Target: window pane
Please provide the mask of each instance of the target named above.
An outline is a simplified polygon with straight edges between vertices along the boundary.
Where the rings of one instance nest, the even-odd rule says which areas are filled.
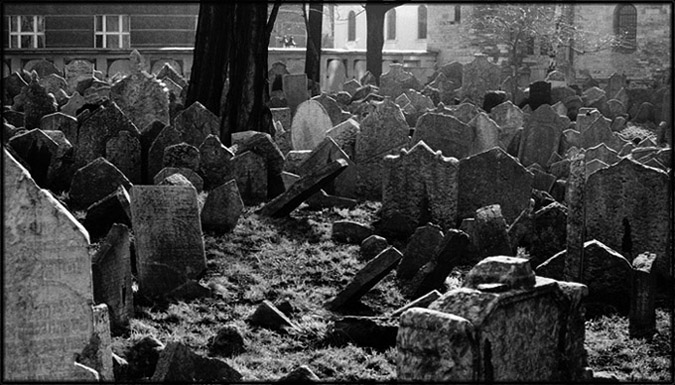
[[[98,48],[103,48],[103,36],[101,35],[96,35],[95,38],[95,47]]]
[[[103,21],[102,22],[103,17],[101,16],[96,16],[95,19],[95,31],[100,32],[102,31],[102,27]]]
[[[119,36],[117,35],[107,35],[106,49],[107,48],[119,48]]]
[[[18,30],[18,17],[12,16],[10,16],[10,31],[15,32],[19,31]]]
[[[45,26],[45,21],[43,16],[36,16],[37,20],[37,32],[44,32]]]
[[[18,48],[18,36],[16,35],[12,35],[10,38],[10,47],[13,48]]]
[[[32,32],[33,30],[33,17],[29,16],[22,16],[20,17],[21,21],[21,25],[20,27],[22,32]]]
[[[119,31],[119,20],[117,16],[106,16],[106,31],[111,32],[115,32]]]
[[[45,48],[44,37],[44,35],[37,35],[37,48]]]
[[[122,48],[130,48],[130,35],[126,34],[127,35],[122,35],[123,40],[123,44]]]
[[[131,31],[130,30],[130,18],[128,15],[124,15],[122,16],[123,22],[122,31],[127,32]]]
[[[29,35],[21,35],[20,40],[21,38],[20,47],[23,48],[33,48],[31,36]]]

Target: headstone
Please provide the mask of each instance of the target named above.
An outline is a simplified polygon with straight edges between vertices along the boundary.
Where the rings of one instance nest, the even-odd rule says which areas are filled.
[[[384,158],[382,173],[382,207],[379,215],[385,220],[395,215],[402,215],[414,228],[429,221],[439,224],[444,230],[453,226],[457,217],[457,201],[458,181],[457,176],[458,162],[455,158],[442,156],[439,152],[434,153],[424,142],[420,142],[410,150],[401,149],[399,155],[389,155]]]
[[[363,260],[369,261],[389,246],[388,242],[385,238],[374,234],[369,236],[362,241],[360,245],[360,254]]]
[[[453,82],[457,88],[462,87],[462,82],[464,69],[464,65],[458,62],[454,61],[444,65],[439,68],[439,72],[443,73],[447,77],[449,81]]]
[[[532,184],[532,188],[540,191],[549,192],[557,179],[557,177],[544,171],[543,168],[536,163],[535,163],[526,168],[534,175]]]
[[[284,156],[269,134],[253,131],[245,131],[241,132],[233,133],[231,137],[233,143],[232,148],[236,156],[237,155],[247,151],[251,151],[263,158],[266,164],[267,172],[267,199],[272,199],[284,191],[283,181],[281,179],[281,173],[283,170],[285,160]]]
[[[235,180],[231,180],[215,188],[209,192],[201,212],[201,216],[202,226],[205,231],[214,231],[218,233],[222,233],[230,231],[235,227],[244,208],[244,204],[242,200]]]
[[[131,227],[130,199],[128,194],[123,186],[119,186],[115,191],[102,199],[90,205],[87,209],[83,224],[89,233],[91,241],[107,236],[106,235],[114,224],[123,224]]]
[[[105,156],[112,164],[116,165],[121,172],[134,184],[141,183],[141,147],[139,137],[133,135],[128,131],[119,131],[116,136],[111,137],[105,144]]]
[[[326,112],[330,118],[332,126],[335,126],[341,123],[350,118],[351,114],[348,112],[342,110],[342,109],[335,99],[328,95],[324,93],[321,94],[310,99],[315,100],[319,102],[324,108]],[[291,127],[289,125],[285,127]]]
[[[656,315],[655,311],[656,287],[657,278],[653,268],[656,259],[656,255],[652,253],[643,253],[634,259],[633,264],[630,299],[629,322],[629,334],[631,338],[644,338],[651,339],[656,331]]]
[[[183,168],[165,167],[153,177],[153,184],[159,185],[168,177],[174,174],[178,173],[182,175],[189,181],[193,188],[195,188],[197,192],[202,192],[204,184],[203,180],[197,173],[192,170],[187,168]]]
[[[310,97],[308,90],[308,82],[306,74],[286,74],[282,76],[283,91],[289,107],[291,110],[292,115],[294,115],[298,106]]]
[[[586,194],[585,187],[586,179],[585,156],[585,151],[581,150],[573,154],[570,159],[569,174],[565,196],[568,209],[566,252],[568,257],[564,260],[563,271],[563,277],[566,281],[581,282],[583,272],[584,256],[584,242],[586,237],[585,226],[585,198]]]
[[[183,88],[187,87],[188,85],[187,81],[182,77],[172,65],[168,63],[164,63],[160,70],[156,74],[156,78],[160,80],[170,79],[174,82],[179,86]]]
[[[53,95],[49,94],[45,88],[39,84],[37,77],[33,77],[29,84],[21,89],[21,91],[14,99],[14,109],[17,109],[17,105],[21,106],[21,111],[24,113],[25,125],[26,129],[31,129],[40,127],[40,122],[43,116],[56,112],[58,106]]]
[[[473,148],[475,136],[474,127],[464,123],[455,117],[433,112],[429,112],[421,116],[417,123],[412,139],[412,143],[418,143],[423,140],[427,146],[435,151],[440,151],[445,157],[453,157],[460,159],[469,156]]]
[[[297,172],[300,176],[312,173],[321,167],[337,159],[343,159],[347,161],[348,167],[330,184],[323,188],[327,193],[345,197],[356,197],[356,166],[346,153],[337,145],[333,139],[327,137],[318,145],[298,167]]]
[[[510,101],[506,101],[493,108],[489,115],[499,127],[499,139],[500,147],[506,151],[511,143],[516,134],[517,130],[524,126],[524,117],[522,111]]]
[[[100,243],[98,249],[92,259],[93,292],[96,303],[104,303],[108,306],[110,321],[114,329],[128,326],[130,319],[134,314],[133,301],[129,231],[126,225],[114,224],[103,242]]]
[[[357,135],[360,131],[360,124],[355,120],[350,118],[328,130],[326,133],[326,137],[332,138],[336,143],[351,159],[355,159],[355,148]]]
[[[567,221],[567,207],[557,202],[554,202],[536,211],[533,215],[533,225],[530,252],[530,262],[533,266],[537,266],[545,261],[553,255],[565,249],[567,237],[566,231]]]
[[[530,84],[529,89],[530,91],[529,96],[529,100],[528,104],[533,111],[536,111],[541,105],[545,104],[552,105],[551,94],[551,83],[544,81],[538,81]]]
[[[380,90],[382,95],[395,98],[408,89],[413,89],[418,90],[421,88],[419,82],[412,73],[405,71],[402,64],[398,63],[392,63],[389,67],[389,71],[380,75]]]
[[[68,86],[66,80],[62,76],[55,74],[49,74],[51,75],[41,76],[38,81],[40,85],[44,87],[47,92],[53,94],[58,104],[58,105],[62,106],[67,103],[69,99],[66,90]]]
[[[281,331],[287,329],[298,329],[298,327],[283,313],[269,301],[265,300],[257,307],[255,311],[248,319],[248,321],[251,325],[273,330]]]
[[[104,198],[117,190],[120,185],[129,190],[132,185],[123,173],[104,158],[100,157],[89,163],[85,166],[77,170],[74,174],[69,192],[69,199],[72,207],[83,209]]]
[[[185,176],[179,173],[175,173],[168,176],[162,180],[156,185],[163,186],[184,186],[195,187]]]
[[[499,204],[505,220],[510,224],[528,206],[532,189],[533,175],[529,172],[514,158],[506,153],[500,148],[495,148],[459,161],[458,182],[458,196],[457,200],[458,218],[473,217],[475,210],[481,207],[493,204]]]
[[[436,300],[442,296],[437,290],[433,290],[420,297],[398,309],[397,309],[390,314],[390,317],[394,317],[398,318],[401,314],[410,309],[415,308],[426,308],[432,303]]]
[[[618,136],[612,132],[610,125],[612,123],[607,119],[601,116],[597,119],[586,129],[580,132],[581,134],[580,139],[580,143],[581,148],[591,148],[603,143],[616,151],[621,149],[624,145],[624,141],[620,140]]]
[[[270,85],[270,92],[275,91],[279,91],[283,90],[282,81],[282,77],[287,74],[290,74],[285,64],[281,62],[276,62],[271,64],[268,73],[268,78]]]
[[[176,383],[193,382],[224,382],[228,383],[241,381],[242,375],[221,359],[205,357],[199,355],[193,352],[181,342],[169,342],[159,355],[155,370],[150,381],[155,382],[172,382]]]
[[[111,97],[112,99],[137,127],[144,127],[155,120],[158,120],[168,125],[170,123],[169,112],[169,102],[168,93],[164,91],[162,83],[154,77],[142,72],[139,72],[126,77],[112,86],[111,91]]]
[[[470,153],[472,155],[484,152],[496,147],[500,147],[500,143],[499,138],[500,134],[498,125],[485,113],[481,112],[472,119],[467,125],[473,129],[473,140]]]
[[[69,90],[68,88],[69,93],[74,92],[78,82],[83,79],[93,77],[94,68],[94,64],[86,60],[73,60],[65,65],[65,78],[68,84]]]
[[[70,168],[70,158],[72,155],[72,146],[65,140],[61,146],[44,131],[38,129],[34,129],[14,136],[10,139],[8,144],[18,158],[17,160],[23,161],[25,166],[29,167],[31,176],[38,185],[43,188],[51,188],[58,187],[58,190],[62,190],[65,185],[56,179],[61,177],[66,170],[63,168]]]
[[[610,166],[606,163],[598,159],[591,159],[593,160],[588,160],[586,163],[586,180],[593,173],[601,169],[609,167]]]
[[[58,112],[50,114],[46,115],[41,119],[40,125],[40,129],[44,131],[49,130],[51,131],[56,130],[63,132],[66,138],[71,144],[77,144],[78,128],[78,124],[76,119],[68,115]]]
[[[291,139],[294,150],[312,150],[325,138],[326,132],[334,126],[331,119],[322,104],[315,100],[308,100],[298,105],[294,115],[291,127]]]
[[[505,91],[488,91],[484,97],[484,101],[482,107],[485,112],[489,114],[494,107],[506,101],[507,99],[507,95]]]
[[[456,94],[455,90],[459,87],[443,73],[439,72],[432,82],[428,84],[428,86],[438,90],[439,94],[440,102],[447,104],[452,104]]]
[[[498,89],[500,85],[501,70],[498,66],[489,62],[486,55],[482,54],[474,54],[474,60],[470,63],[464,65],[461,84],[462,92],[462,96],[471,100],[477,105],[483,105],[483,97],[488,90]]]
[[[620,75],[616,73],[614,73],[609,77],[607,85],[603,88],[608,98],[612,98],[622,89],[627,86],[627,80],[625,75],[623,74]]]
[[[232,177],[231,160],[235,155],[229,149],[222,144],[218,136],[209,134],[199,148],[200,162],[199,164],[201,173],[204,177],[207,191],[220,185]]]
[[[402,281],[406,281],[412,278],[419,269],[434,258],[436,249],[442,242],[444,234],[439,226],[428,224],[417,228],[409,240],[407,245],[403,252],[403,256],[401,261],[396,269],[397,278]]]
[[[134,231],[139,286],[140,292],[149,297],[160,296],[181,285],[184,281],[171,278],[167,271],[188,278],[198,278],[206,268],[206,261],[204,249],[204,243],[199,215],[196,190],[192,187],[172,186],[134,186],[130,191],[131,201],[132,222]]]
[[[490,256],[503,255],[512,255],[512,250],[507,231],[507,224],[501,213],[501,209],[499,205],[489,205],[475,210],[475,221],[473,227],[473,233],[475,238],[473,242],[476,246],[479,260]]]
[[[240,191],[241,197],[246,205],[254,205],[267,200],[268,184],[268,171],[267,164],[264,158],[252,151],[246,151],[237,155],[231,159],[232,174],[237,183],[238,189]]]
[[[453,113],[455,117],[464,123],[467,123],[473,119],[480,111],[476,105],[467,102],[463,102],[454,108]]]
[[[164,150],[163,165],[164,167],[187,168],[196,172],[199,170],[200,162],[200,153],[198,148],[183,142],[178,144],[167,146]]]
[[[382,192],[383,159],[386,155],[396,153],[400,149],[407,146],[409,142],[409,129],[402,112],[397,105],[388,98],[381,102],[373,102],[376,108],[361,123],[361,131],[356,135],[355,156],[354,160],[357,166],[357,193],[359,197],[371,199],[380,199]]]
[[[291,135],[291,131],[284,128],[283,124],[279,121],[273,121],[274,129],[274,141],[279,148],[282,154],[286,155],[290,151],[292,150]]]
[[[636,114],[634,115],[632,120],[636,123],[646,123],[648,122],[655,123],[655,108],[653,104],[649,102],[643,102],[639,107]]]
[[[349,220],[339,220],[334,222],[333,221],[331,237],[334,241],[343,243],[360,244],[367,238],[373,235],[373,229],[369,225],[365,225],[361,223]]]
[[[371,289],[391,271],[393,270],[402,258],[402,254],[394,247],[390,246],[369,262],[355,275],[351,282],[334,297],[326,303],[326,307],[330,310],[336,310],[346,305],[357,301]]]
[[[350,80],[342,84],[342,89],[347,92],[351,95],[353,96],[356,92],[356,90],[360,88],[363,85],[356,79],[350,79]]]
[[[75,356],[81,354],[88,345],[94,331],[92,306],[93,302],[90,258],[87,249],[89,242],[87,232],[79,223],[48,191],[40,189],[31,178],[28,172],[4,149],[3,160],[4,221],[3,228],[3,282],[3,332],[4,381],[73,381],[84,380],[74,365]]]
[[[598,145],[585,150],[587,164],[590,160],[597,159],[602,161],[609,165],[617,163],[620,159],[619,154],[614,150],[608,147],[604,142]]]
[[[532,114],[525,125],[521,138],[518,158],[524,166],[528,166],[533,163],[538,163],[542,166],[546,165],[548,160],[553,152],[557,152],[559,146],[561,134],[569,125],[569,119],[558,115],[549,105],[542,105],[535,111]]]
[[[284,128],[290,128],[292,123],[291,116],[291,110],[287,106],[282,108],[270,108],[272,115],[274,121],[280,121]]]

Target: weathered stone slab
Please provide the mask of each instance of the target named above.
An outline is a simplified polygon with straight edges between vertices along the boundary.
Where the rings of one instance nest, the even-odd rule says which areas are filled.
[[[34,129],[12,137],[9,141],[9,146],[25,165],[30,168],[30,175],[40,187],[52,189],[54,191],[62,191],[68,188],[73,171],[72,166],[72,160],[73,148],[60,131],[45,131],[38,129]]]
[[[401,253],[394,247],[390,246],[369,262],[357,273],[349,284],[333,298],[326,303],[326,307],[331,310],[336,310],[347,304],[357,301],[371,289],[383,278],[394,269],[402,257]]]
[[[116,165],[121,172],[133,183],[141,183],[141,145],[138,135],[134,136],[130,131],[119,131],[116,135],[107,140],[105,147],[105,156],[112,164]]]
[[[550,105],[542,105],[532,113],[525,125],[521,138],[518,158],[524,166],[528,166],[533,163],[538,163],[542,166],[545,166],[552,153],[557,152],[559,147],[561,134],[568,127],[570,122],[568,118],[559,116]]]
[[[532,111],[536,111],[541,105],[545,104],[552,105],[551,98],[551,83],[544,81],[540,81],[529,84],[529,95],[528,104],[532,110]]]
[[[199,162],[201,174],[204,175],[204,180],[207,190],[217,187],[232,177],[231,160],[235,155],[228,148],[224,146],[216,135],[209,135],[199,147],[200,163]]]
[[[406,90],[411,88],[417,90],[421,88],[419,82],[412,73],[405,71],[402,64],[398,63],[390,64],[388,72],[384,73],[380,76],[380,91],[382,95],[396,98]]]
[[[88,207],[83,224],[89,233],[91,240],[95,240],[105,236],[116,223],[131,226],[130,199],[126,190],[123,186],[119,186],[115,191],[97,202],[94,203]]]
[[[281,173],[283,170],[285,159],[284,155],[269,134],[253,131],[245,131],[232,134],[232,148],[236,156],[250,150],[264,159],[267,169],[267,199],[272,199],[284,191],[283,181],[281,179]]]
[[[532,220],[532,228],[530,254],[530,262],[533,266],[537,266],[542,263],[555,254],[566,248],[567,232],[567,207],[557,202],[554,202],[534,212]]]
[[[104,198],[117,190],[120,185],[129,190],[132,185],[126,177],[112,164],[104,158],[98,158],[76,171],[72,180],[69,192],[69,201],[73,208],[86,208],[92,204]]]
[[[310,99],[315,100],[319,102],[324,108],[330,119],[333,127],[343,122],[351,117],[350,113],[342,110],[342,109],[335,99],[325,93],[321,94]]]
[[[360,255],[364,260],[369,261],[389,246],[388,242],[385,238],[378,235],[373,234],[364,239],[363,240],[360,245]]]
[[[163,183],[163,181],[172,175],[177,173],[183,175],[198,192],[202,192],[204,183],[202,178],[196,173],[192,170],[187,168],[183,168],[165,167],[153,177],[153,182],[155,185],[159,185]]]
[[[406,311],[413,308],[420,308],[418,309],[426,308],[432,303],[436,300],[441,297],[441,293],[436,290],[433,290],[428,293],[393,311],[389,316],[392,317],[398,317]]]
[[[338,242],[356,244],[360,244],[367,238],[373,235],[373,230],[370,226],[349,220],[340,220],[333,223],[332,228],[332,239]]]
[[[73,117],[59,112],[54,113],[43,116],[40,122],[40,128],[44,131],[48,130],[52,131],[55,130],[62,131],[68,141],[72,144],[76,144],[78,135],[78,126],[77,119]]]
[[[27,129],[39,128],[42,117],[49,114],[57,112],[58,105],[53,95],[48,93],[44,87],[39,84],[37,76],[33,76],[29,84],[25,87],[21,88],[21,91],[14,99],[13,109],[24,113],[25,125]]]
[[[264,158],[252,151],[247,151],[238,154],[231,160],[232,168],[232,174],[237,183],[243,202],[247,205],[254,205],[266,200],[268,195],[268,171],[267,164]]]
[[[351,159],[355,159],[355,153],[356,139],[357,135],[360,131],[360,124],[355,120],[350,118],[328,130],[326,133],[326,137],[331,137]]]
[[[159,120],[165,124],[170,124],[169,105],[169,97],[160,80],[143,72],[136,72],[115,83],[111,88],[110,94],[112,99],[137,127],[144,127],[155,120]]]
[[[85,100],[83,96],[79,93],[75,91],[69,98],[65,105],[61,106],[60,112],[75,117],[78,115],[79,111],[85,104]]]
[[[65,65],[65,78],[68,84],[68,89],[69,93],[76,90],[77,83],[83,79],[92,78],[94,74],[94,64],[86,60],[73,60]]]
[[[490,205],[475,210],[475,220],[472,233],[475,238],[473,242],[476,246],[479,259],[494,256],[502,255],[507,256],[513,254],[507,230],[507,224],[504,218],[501,214],[501,209],[499,205]]]
[[[417,228],[409,240],[407,245],[403,253],[403,257],[396,270],[397,279],[404,281],[411,279],[420,268],[434,258],[436,249],[443,242],[443,233],[440,227],[430,224]]]
[[[294,115],[298,106],[305,101],[309,99],[310,96],[308,90],[308,82],[306,74],[286,74],[282,76],[283,91],[287,102],[292,114]]]
[[[169,342],[159,355],[155,371],[150,381],[155,382],[222,382],[229,383],[241,381],[242,375],[221,359],[204,357],[193,352],[186,346],[179,342]]]
[[[172,186],[134,186],[131,190],[131,208],[136,250],[138,275],[140,291],[150,297],[162,295],[179,286],[176,281],[168,278],[158,266],[163,266],[189,278],[198,278],[206,268],[206,262],[201,224],[199,216],[196,190],[192,187]]]
[[[201,212],[201,216],[202,226],[205,231],[213,231],[221,233],[230,231],[235,227],[244,208],[244,204],[242,200],[235,180],[230,180],[209,192]]]
[[[292,121],[291,118],[291,110],[287,106],[282,108],[270,108],[272,115],[274,121],[280,121],[285,129],[290,129]]]
[[[631,300],[629,314],[629,334],[631,338],[644,338],[651,339],[656,331],[656,316],[655,307],[657,278],[653,267],[656,260],[656,255],[652,253],[642,253],[633,260],[632,267]]]
[[[475,137],[475,128],[462,122],[455,117],[437,113],[426,113],[419,118],[412,139],[412,143],[418,143],[423,140],[433,151],[440,151],[445,157],[453,157],[461,159],[470,155],[473,148]]]
[[[498,126],[486,113],[481,112],[472,119],[467,125],[473,130],[473,140],[470,152],[470,155],[478,154],[489,150],[495,147],[500,147],[500,143],[499,139],[500,135]]]
[[[337,145],[333,139],[327,137],[298,165],[297,172],[300,176],[306,175],[314,172],[323,166],[337,159],[343,159],[347,161],[348,167],[331,183],[322,189],[329,194],[345,197],[356,197],[356,182],[357,177],[355,164],[343,150]]]
[[[196,172],[199,170],[200,162],[200,152],[198,148],[183,142],[173,145],[167,146],[164,150],[163,167],[186,168],[190,169]]]
[[[506,101],[493,108],[490,113],[490,116],[500,128],[499,139],[500,147],[506,151],[514,138],[517,131],[524,126],[524,118],[522,110],[516,106],[510,101]]]
[[[319,101],[311,99],[298,105],[291,126],[291,139],[294,150],[313,150],[325,137],[327,131],[333,127],[331,119],[324,107]]]
[[[482,105],[484,96],[487,91],[499,89],[501,74],[501,69],[496,65],[489,62],[486,55],[482,54],[474,54],[474,60],[470,63],[464,65],[463,70],[461,86],[463,98],[468,98],[473,101],[476,105]]]
[[[402,149],[399,156],[389,155],[384,158],[382,178],[382,208],[379,215],[386,221],[395,215],[402,215],[414,228],[429,221],[438,224],[444,229],[453,227],[457,218],[458,162],[455,158],[442,156],[438,152],[434,153],[424,142],[420,142],[409,151]]]
[[[273,330],[282,331],[288,329],[298,329],[298,327],[283,313],[268,300],[264,300],[256,309],[254,313],[248,318],[248,321],[251,325]]]

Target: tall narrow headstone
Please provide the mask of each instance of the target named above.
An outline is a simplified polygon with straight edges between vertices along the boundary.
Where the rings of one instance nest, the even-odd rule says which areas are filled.
[[[651,338],[656,331],[656,315],[655,310],[656,288],[656,276],[653,270],[654,263],[656,259],[656,254],[650,253],[643,253],[636,258],[633,262],[631,293],[631,299],[629,317],[629,334],[631,338]]]
[[[308,90],[308,80],[306,74],[286,74],[282,76],[283,91],[289,107],[290,107],[292,115],[294,115],[298,106],[299,105],[310,97]]]
[[[246,205],[254,205],[267,200],[268,183],[268,169],[264,158],[252,151],[246,151],[232,158],[232,172],[243,200]]]
[[[584,248],[584,244],[586,236],[585,225],[586,208],[585,201],[585,184],[586,180],[585,173],[585,153],[582,149],[571,157],[569,175],[567,182],[567,190],[565,195],[568,209],[567,230],[567,239],[566,244],[567,256],[564,267],[564,280],[574,282],[581,282],[583,272]]]
[[[119,132],[108,140],[105,145],[105,157],[113,164],[128,178],[131,183],[138,184],[142,182],[141,177],[141,146],[139,136],[135,135],[128,131],[124,130]]]

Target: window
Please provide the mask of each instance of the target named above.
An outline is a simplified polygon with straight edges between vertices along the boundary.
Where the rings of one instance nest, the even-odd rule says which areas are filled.
[[[420,5],[418,8],[418,39],[426,39],[427,37],[427,7],[424,5]]]
[[[348,41],[355,41],[356,39],[356,16],[354,11],[350,11],[348,15]]]
[[[615,10],[614,29],[615,34],[619,40],[619,45],[617,48],[624,50],[634,50],[636,46],[637,18],[637,12],[635,7],[630,4],[619,4]]]
[[[386,38],[387,40],[391,40],[396,39],[396,9],[392,9],[386,13],[386,19],[387,31]]]
[[[44,20],[44,16],[9,16],[9,26],[10,48],[45,48]]]
[[[128,15],[97,15],[95,18],[95,48],[130,48],[130,38],[129,29],[130,21]]]

